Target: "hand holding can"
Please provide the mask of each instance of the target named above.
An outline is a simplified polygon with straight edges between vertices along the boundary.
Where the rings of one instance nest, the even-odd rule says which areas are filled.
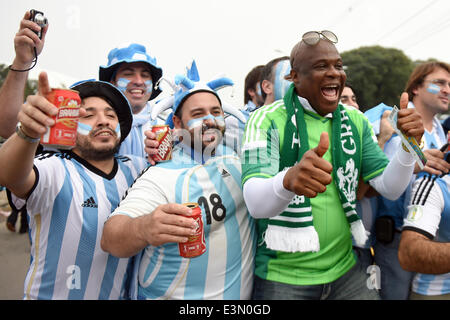
[[[171,160],[172,156],[172,146],[173,140],[171,131],[168,125],[153,125],[151,131],[156,134],[156,139],[159,144],[157,149],[157,153],[150,155],[152,159],[156,162],[161,162]]]
[[[50,89],[52,90],[44,95],[46,99],[58,108],[58,113],[53,118],[55,122],[54,126],[48,128],[47,132],[41,137],[41,144],[55,147],[61,149],[71,149],[76,145],[76,140],[81,99],[77,91],[66,89]]]
[[[191,258],[199,256],[206,252],[206,246],[204,230],[204,226],[202,218],[202,213],[201,209],[197,203],[185,203],[182,204],[192,209],[192,213],[191,217],[196,221],[198,227],[193,235],[189,236],[189,240],[183,243],[179,243],[179,250],[180,256],[187,258]]]

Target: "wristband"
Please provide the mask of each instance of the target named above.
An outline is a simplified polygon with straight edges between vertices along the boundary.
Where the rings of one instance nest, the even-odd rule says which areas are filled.
[[[17,126],[15,131],[18,136],[26,141],[30,143],[35,143],[39,141],[40,139],[40,137],[36,138],[33,138],[27,135],[23,130],[21,126],[20,121]]]

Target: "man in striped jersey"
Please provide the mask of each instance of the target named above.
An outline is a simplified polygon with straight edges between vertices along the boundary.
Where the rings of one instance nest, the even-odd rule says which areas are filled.
[[[414,183],[409,212],[405,219],[399,247],[398,256],[402,268],[417,273],[414,278],[409,299],[450,299],[450,174],[434,175],[425,172],[420,174],[418,178]],[[450,152],[446,152],[446,158],[450,163]]]
[[[127,136],[131,126],[132,116],[129,104],[121,92],[107,82],[91,81],[81,83],[72,88],[79,91],[82,102],[76,145],[72,150],[41,154],[34,159],[40,136],[46,132],[47,127],[56,124],[51,117],[59,110],[42,96],[50,90],[46,73],[41,73],[39,77],[39,95],[29,96],[18,115],[19,124],[15,132],[0,149],[0,184],[7,186],[13,194],[13,201],[26,199],[32,244],[31,249],[31,264],[25,280],[24,299],[118,299],[125,287],[125,276],[130,259],[118,259],[101,250],[99,242],[104,222],[111,211],[115,209],[126,190],[146,165],[145,160],[133,157],[119,157],[115,155],[122,141]]]
[[[156,58],[150,56],[145,47],[140,44],[132,43],[111,50],[108,55],[108,65],[99,67],[99,80],[111,82],[125,95],[131,105],[133,116],[133,124],[129,136],[122,143],[119,153],[123,155],[130,154],[142,157],[147,157],[144,150],[144,132],[151,128],[150,117],[151,108],[150,101],[156,98],[162,92],[156,85],[162,75],[162,69],[157,65]],[[154,134],[148,133],[152,136]]]
[[[128,191],[127,195],[105,224],[102,240],[102,248],[118,257],[130,257],[143,250],[138,275],[137,299],[250,299],[253,281],[255,237],[253,220],[249,216],[244,202],[240,185],[241,174],[239,157],[232,150],[220,143],[225,127],[220,97],[205,84],[199,83],[187,90],[181,88],[175,95],[173,122],[176,130],[183,130],[182,141],[173,149],[172,160],[148,168]],[[189,216],[191,210],[181,204],[194,201],[201,206],[206,242],[206,252],[194,258],[184,258],[179,255],[178,243],[186,241],[188,236],[193,234],[196,224]]]
[[[257,299],[376,299],[379,295],[367,285],[368,277],[357,263],[352,251],[352,235],[357,244],[363,244],[367,238],[363,225],[356,213],[356,189],[359,177],[370,183],[378,192],[392,198],[399,196],[406,187],[414,169],[414,158],[402,147],[390,163],[377,143],[370,124],[359,110],[340,105],[339,101],[346,79],[342,60],[335,46],[338,38],[330,31],[304,33],[301,41],[293,47],[290,58],[291,68],[290,78],[293,82],[283,99],[256,110],[247,122],[242,153],[242,178],[244,198],[251,215],[258,220],[258,244],[255,262],[255,281],[253,297]],[[407,97],[402,95],[398,120],[399,127],[406,135],[421,139],[423,128],[420,117],[414,110],[406,109]]]

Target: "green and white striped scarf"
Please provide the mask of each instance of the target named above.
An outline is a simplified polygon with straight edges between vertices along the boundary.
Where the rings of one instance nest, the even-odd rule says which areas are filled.
[[[359,176],[361,148],[359,134],[355,126],[347,115],[344,107],[341,105],[333,112],[331,146],[334,178],[338,191],[341,203],[353,236],[358,245],[363,245],[367,239],[367,235],[361,220],[356,212],[356,193]],[[267,248],[274,250],[289,252],[316,252],[320,250],[320,246],[318,236],[313,224],[312,208],[309,198],[296,195],[284,212],[279,215],[268,220],[268,227],[265,233],[265,240]],[[287,119],[284,142],[281,148],[280,171],[290,168],[299,162],[305,152],[309,150],[308,138],[303,108],[295,92],[293,83],[284,98],[287,114]]]

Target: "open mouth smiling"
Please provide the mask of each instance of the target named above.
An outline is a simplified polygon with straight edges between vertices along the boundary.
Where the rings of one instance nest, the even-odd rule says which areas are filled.
[[[339,97],[339,90],[340,86],[336,84],[332,84],[334,85],[328,85],[321,87],[321,90],[322,94],[326,99],[331,100],[337,100]]]

